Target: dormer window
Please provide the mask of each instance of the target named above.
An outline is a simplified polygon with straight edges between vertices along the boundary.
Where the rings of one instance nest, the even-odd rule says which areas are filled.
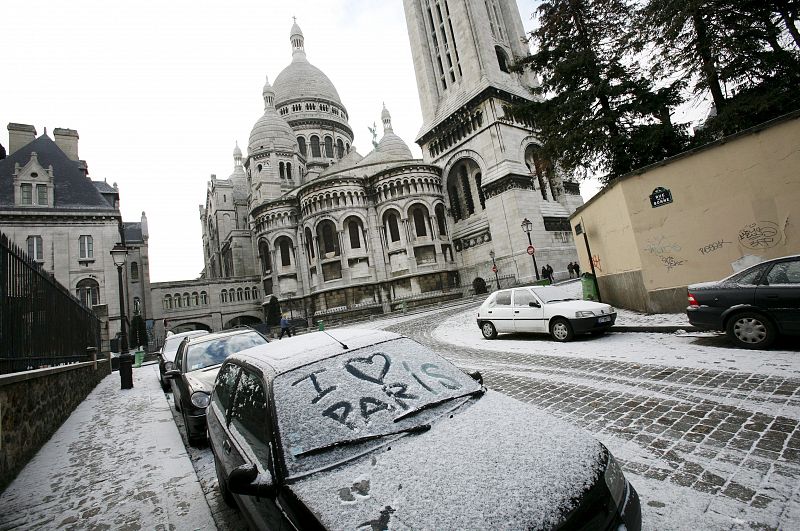
[[[29,162],[22,167],[19,163],[15,165],[13,179],[16,204],[22,206],[35,206],[44,207],[53,206],[53,170],[51,165],[46,169],[40,164],[36,153],[32,152]]]
[[[36,185],[37,197],[37,204],[41,206],[48,206],[48,200],[47,185]]]
[[[32,205],[32,185],[27,183],[20,185],[21,203],[23,205]]]

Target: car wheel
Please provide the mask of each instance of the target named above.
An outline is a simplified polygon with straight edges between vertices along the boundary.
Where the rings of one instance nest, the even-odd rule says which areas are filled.
[[[494,326],[491,322],[487,321],[482,323],[481,328],[482,335],[487,339],[495,339],[497,336],[497,332]]]
[[[163,392],[169,392],[171,388],[168,382],[169,381],[164,380],[163,375],[162,376],[159,372],[159,376],[161,387]]]
[[[563,342],[571,341],[574,335],[572,328],[568,320],[561,318],[556,318],[550,322],[550,334],[556,341]]]
[[[202,442],[204,442],[205,438],[204,434],[200,435],[193,434],[191,430],[187,421],[188,420],[185,411],[182,414],[183,418],[184,426],[186,433],[187,439],[189,446],[194,447],[200,446]]]
[[[174,392],[173,395],[173,399],[176,411],[181,412],[181,409],[180,404]]]
[[[220,493],[225,504],[233,508],[237,508],[235,500],[227,485],[222,468],[215,454],[214,456],[214,460],[217,479]]]
[[[743,312],[731,317],[727,324],[726,331],[729,338],[738,346],[751,349],[763,349],[768,347],[774,342],[776,334],[775,329],[771,322],[761,314],[753,312]]]

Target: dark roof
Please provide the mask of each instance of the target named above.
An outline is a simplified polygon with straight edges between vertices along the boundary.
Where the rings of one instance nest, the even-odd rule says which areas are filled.
[[[105,181],[92,181],[92,182],[99,192],[104,193],[110,193],[115,194],[119,191]]]
[[[126,243],[143,242],[142,229],[141,222],[123,222],[123,226],[125,241]]]
[[[97,189],[95,185],[80,169],[79,161],[70,160],[48,135],[42,135],[4,159],[0,161],[0,209],[5,210],[17,208],[14,201],[13,176],[16,162],[23,168],[30,160],[32,152],[36,152],[39,162],[44,168],[53,167],[54,196],[54,210],[96,210],[113,211],[108,202]],[[41,210],[46,207],[34,208],[30,210]]]

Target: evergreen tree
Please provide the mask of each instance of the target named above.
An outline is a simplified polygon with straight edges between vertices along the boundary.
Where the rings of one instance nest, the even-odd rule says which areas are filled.
[[[534,50],[533,55],[524,59],[518,67],[530,66],[542,79],[541,85],[534,90],[539,100],[516,106],[511,110],[517,117],[530,119],[541,138],[543,153],[571,175],[580,174],[585,168],[594,173],[606,173],[606,181],[642,166],[655,162],[680,151],[686,142],[682,131],[671,123],[670,110],[680,102],[679,84],[668,85],[656,90],[651,79],[646,76],[636,60],[636,42],[631,39],[633,26],[631,0],[550,0],[541,4],[535,12],[539,26],[530,36]]]
[[[148,346],[148,336],[145,322],[140,315],[135,315],[131,321],[130,328],[130,343],[129,347],[132,348],[140,346]]]
[[[276,296],[272,295],[270,298],[267,309],[267,325],[272,326],[276,326],[280,324],[281,316],[281,310],[279,302]]]

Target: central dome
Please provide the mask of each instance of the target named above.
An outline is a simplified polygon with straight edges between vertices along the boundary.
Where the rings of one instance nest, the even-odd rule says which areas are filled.
[[[299,27],[295,22],[290,33],[290,39],[293,49],[293,56],[292,61],[276,78],[273,86],[275,93],[275,106],[279,107],[290,100],[301,99],[322,99],[337,103],[341,105],[341,101],[337,91],[330,79],[319,69],[308,62],[304,48],[304,39]]]

